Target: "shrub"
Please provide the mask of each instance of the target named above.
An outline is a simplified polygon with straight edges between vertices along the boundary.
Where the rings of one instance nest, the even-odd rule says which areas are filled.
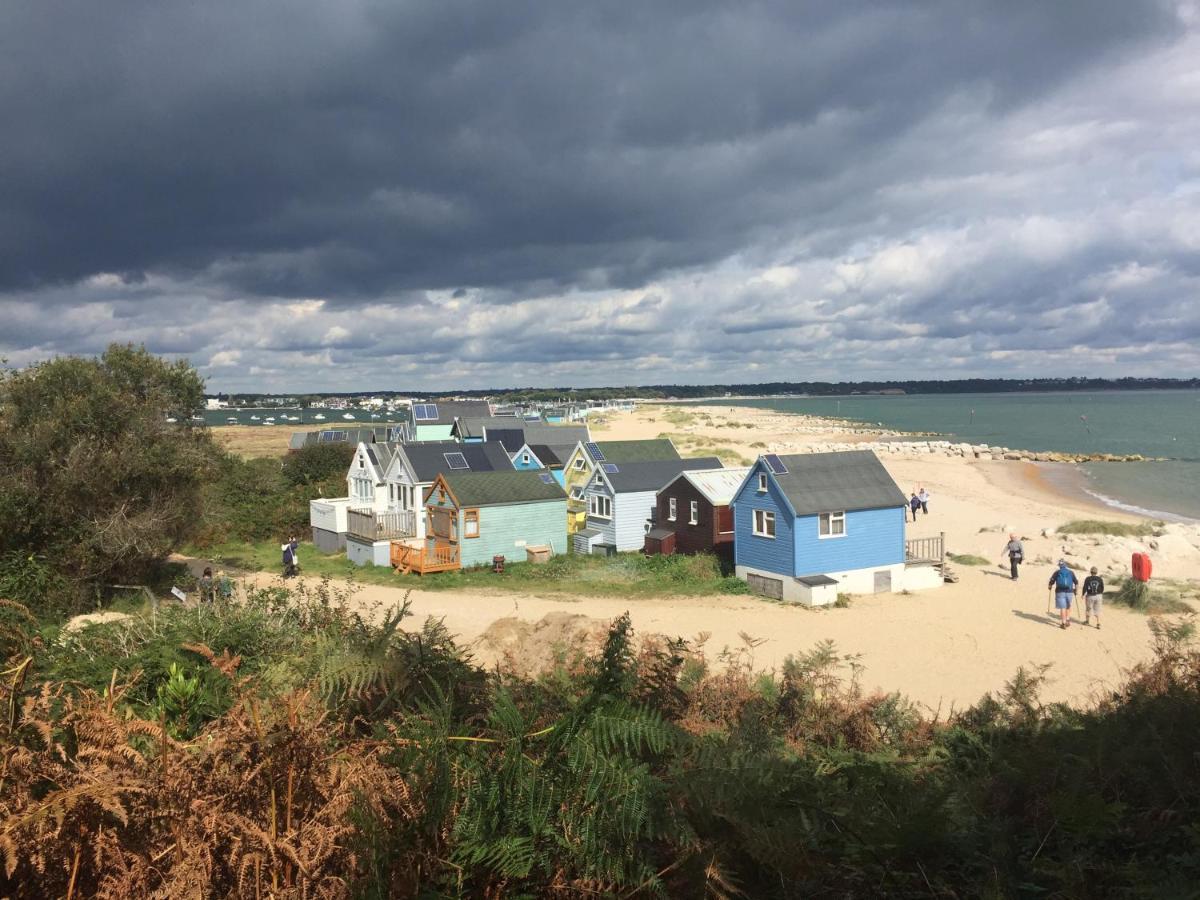
[[[984,557],[972,554],[958,554],[948,553],[947,557],[950,561],[961,565],[976,566],[981,566],[990,565],[991,561]]]

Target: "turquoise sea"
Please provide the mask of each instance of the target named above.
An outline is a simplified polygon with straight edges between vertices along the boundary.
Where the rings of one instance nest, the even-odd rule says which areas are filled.
[[[1111,505],[1156,515],[1200,520],[1200,391],[1138,391],[878,396],[858,395],[839,397],[722,400],[718,403],[849,419],[903,431],[935,432],[949,439],[1024,449],[1084,453],[1139,454],[1168,460],[1163,462],[1085,464],[1082,488]]]

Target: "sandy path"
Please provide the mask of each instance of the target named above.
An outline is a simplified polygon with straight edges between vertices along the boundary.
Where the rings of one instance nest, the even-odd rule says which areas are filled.
[[[877,595],[854,598],[850,608],[814,611],[744,596],[687,598],[637,599],[526,595],[507,592],[411,592],[414,629],[429,616],[443,619],[449,630],[470,646],[497,618],[511,616],[532,622],[551,612],[568,611],[610,621],[628,610],[637,631],[691,638],[704,631],[712,634],[705,647],[711,658],[723,647],[742,648],[741,631],[763,641],[752,654],[757,668],[777,668],[788,655],[806,650],[822,640],[833,640],[842,652],[862,654],[864,687],[899,691],[931,708],[946,710],[971,704],[988,690],[998,690],[1020,665],[1054,664],[1043,696],[1046,701],[1086,702],[1094,692],[1119,683],[1122,669],[1148,657],[1150,637],[1147,617],[1120,609],[1106,610],[1102,632],[1077,625],[1064,632],[1047,616],[1044,577],[1039,569],[1014,584],[996,570],[963,570],[960,584],[912,595]],[[404,594],[400,589],[369,585],[358,587],[357,602],[396,604]],[[478,656],[485,664],[493,661],[485,651]],[[265,584],[273,579],[262,574],[254,580]]]

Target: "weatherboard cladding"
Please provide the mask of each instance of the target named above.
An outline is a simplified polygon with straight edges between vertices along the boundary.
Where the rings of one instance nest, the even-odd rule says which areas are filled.
[[[766,493],[757,491],[757,472],[762,470],[760,463],[751,469],[751,474],[734,500],[734,525],[735,531],[734,556],[736,565],[787,576],[795,575],[795,551],[794,530],[796,523],[788,507],[787,501],[777,484],[769,479]],[[754,513],[757,509],[775,513],[775,538],[753,534]]]
[[[531,471],[489,472],[453,472],[443,473],[443,478],[460,507],[476,507],[558,500],[565,502],[565,493],[557,483],[545,483],[537,472]],[[565,512],[562,521],[565,534]]]
[[[819,538],[819,517],[813,514],[795,519],[794,538],[794,575],[801,576],[873,568],[902,564],[905,560],[904,530],[905,526],[905,515],[903,507],[897,507],[851,510],[846,513],[845,535],[836,537]]]
[[[788,469],[787,474],[774,476],[798,516],[824,512],[845,511],[903,506],[907,500],[873,451],[847,451],[795,455],[779,457]]]

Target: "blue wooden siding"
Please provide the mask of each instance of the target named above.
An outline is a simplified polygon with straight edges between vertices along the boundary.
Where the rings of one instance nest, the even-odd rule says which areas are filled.
[[[768,478],[768,490],[764,494],[758,491],[758,475],[761,469],[761,461],[752,470],[741,490],[734,499],[735,565],[746,566],[759,570],[790,576],[794,574],[795,546],[793,535],[795,521],[785,499],[772,479]],[[776,535],[774,539],[753,535],[754,510],[772,510],[775,514]]]
[[[601,535],[597,543],[617,546],[616,520],[617,512],[617,503],[613,501],[613,517],[609,519],[597,518],[590,513],[591,505],[590,498],[594,495],[614,498],[606,482],[598,476],[594,476],[586,487],[583,500],[589,512],[587,519],[587,528],[599,531]]]
[[[529,454],[530,458],[528,463],[524,463],[522,459],[524,452],[519,452],[511,458],[514,469],[519,471],[540,470],[542,466],[535,456],[531,453]]]
[[[554,554],[564,553],[567,549],[566,507],[565,499],[485,507],[479,508],[479,538],[465,538],[463,511],[459,510],[459,529],[462,566],[491,565],[494,556],[503,555],[509,562],[524,562],[526,558],[526,546],[548,545]]]
[[[850,511],[846,515],[846,535],[821,539],[818,535],[818,516],[805,516],[796,520],[795,543],[796,575],[800,576],[853,570],[904,563],[905,547],[904,541],[905,519],[903,506],[894,508]]]
[[[562,470],[553,470],[551,473],[554,478],[560,487],[565,487],[565,472]]]

